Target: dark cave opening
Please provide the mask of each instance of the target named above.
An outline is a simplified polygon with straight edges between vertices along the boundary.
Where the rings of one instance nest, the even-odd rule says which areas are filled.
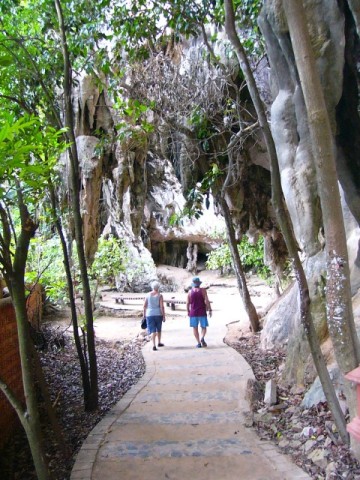
[[[172,241],[162,242],[151,241],[151,254],[156,265],[160,264],[172,266],[180,268],[187,268],[189,259],[188,258],[188,248],[189,244],[187,241],[175,240]],[[205,266],[209,252],[213,249],[209,245],[200,243],[196,244],[198,249],[196,267],[197,265],[197,271],[205,270]]]

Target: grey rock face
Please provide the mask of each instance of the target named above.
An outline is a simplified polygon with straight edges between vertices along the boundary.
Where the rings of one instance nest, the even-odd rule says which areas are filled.
[[[184,192],[208,170],[208,161],[200,143],[167,125],[161,125],[159,136],[144,135],[137,125],[128,124],[128,137],[120,139],[114,126],[125,121],[114,108],[106,91],[100,92],[90,77],[82,76],[74,96],[76,133],[80,150],[83,183],[82,204],[84,215],[86,252],[90,260],[96,249],[97,239],[101,233],[115,233],[126,240],[134,258],[143,258],[147,278],[153,278],[155,269],[154,260],[193,269],[195,251],[204,256],[218,241],[214,236],[214,225],[218,223],[217,209],[213,202],[200,221],[175,221],[185,205]],[[282,186],[309,282],[315,320],[322,339],[326,336],[324,317],[324,266],[322,220],[315,178],[315,171],[304,103],[299,85],[281,0],[265,0],[260,23],[265,38],[270,68],[270,82],[273,99],[271,106],[271,127],[280,164]],[[348,14],[340,10],[337,0],[307,0],[306,5],[309,29],[323,86],[331,123],[336,139],[339,178],[343,188],[343,199],[349,243],[352,288],[355,293],[360,284],[359,223],[360,215],[358,166],[360,138],[355,133],[360,122],[357,110],[348,119],[344,116],[356,93],[352,78],[354,62],[347,53],[347,46],[353,39]],[[261,133],[257,132],[255,140],[244,156],[240,153],[235,157],[227,199],[231,210],[236,231],[239,236],[245,231],[255,238],[260,230],[266,237],[267,262],[276,270],[275,255],[268,242],[279,235],[270,200],[270,178]],[[293,286],[271,310],[265,320],[262,341],[264,346],[283,344],[296,334],[300,326],[297,286]],[[220,93],[222,83],[199,52],[204,45],[199,38],[178,47],[175,64],[179,66],[178,75],[194,70],[198,84],[204,79]],[[224,37],[220,35],[214,48],[216,53],[225,58]],[[120,278],[118,288],[133,288],[133,279]],[[199,89],[201,101],[206,100],[211,92]],[[185,117],[180,125],[192,129]],[[183,88],[188,96],[192,100],[191,88]],[[293,351],[304,352],[303,348],[295,346]],[[220,106],[223,99],[217,96],[215,100]],[[97,132],[104,133],[100,142]],[[347,125],[351,134],[346,137]],[[245,108],[254,111],[248,103]]]
[[[322,253],[324,244],[321,213],[316,184],[316,177],[307,122],[307,116],[298,77],[281,1],[273,0],[265,0],[259,24],[265,37],[271,70],[271,81],[273,96],[273,102],[271,108],[271,126],[279,161],[283,191],[292,221],[295,234],[301,250],[301,255],[308,280],[312,302],[312,313],[321,339],[325,338],[327,333],[324,307],[325,259]],[[345,52],[353,34],[346,28],[351,21],[336,1],[310,0],[305,3],[308,27],[334,135],[343,129],[339,107],[347,97],[345,86],[353,60]],[[280,344],[290,337],[289,347],[294,361],[308,351],[295,343],[302,342],[304,337],[300,332],[297,289],[295,287],[273,307],[267,316],[262,334],[262,344],[266,346]],[[344,159],[346,149],[340,140],[335,147],[339,169],[339,179],[344,189],[343,204],[348,242],[352,289],[355,294],[359,285],[358,259],[359,255],[359,236],[357,210],[353,203],[359,204],[359,189],[360,183],[351,172],[350,162],[351,152],[347,149],[349,157]],[[358,142],[356,132],[349,142]],[[351,124],[359,121],[357,111]],[[306,357],[298,360],[299,364],[307,361]],[[299,338],[294,343],[290,342],[293,336]],[[351,98],[356,106],[357,99]]]
[[[207,254],[217,242],[214,225],[218,224],[219,240],[223,228],[221,219],[217,216],[212,202],[199,221],[184,220],[181,224],[174,223],[175,216],[180,215],[185,203],[182,186],[175,172],[174,165],[167,159],[154,152],[148,136],[136,126],[129,125],[129,136],[125,139],[114,136],[114,125],[120,121],[117,114],[113,112],[110,99],[105,94],[100,94],[89,77],[84,76],[79,81],[79,87],[75,92],[77,144],[79,155],[82,184],[82,194],[81,199],[84,224],[84,233],[87,258],[91,261],[97,247],[97,241],[100,235],[113,233],[127,242],[134,269],[139,271],[137,275],[120,274],[116,284],[119,289],[142,289],[141,285],[136,286],[136,281],[148,283],[156,277],[155,265],[152,256],[159,263],[168,263],[186,268],[188,261],[186,253],[190,244],[201,245],[200,250]],[[91,133],[99,130],[103,132],[106,142]],[[190,166],[187,173],[191,175]],[[141,266],[134,268],[140,262]]]
[[[300,320],[299,317],[298,292],[298,288],[295,283],[272,307],[266,317],[261,335],[261,347],[264,349],[270,349],[277,345],[285,346],[290,336],[295,332]]]

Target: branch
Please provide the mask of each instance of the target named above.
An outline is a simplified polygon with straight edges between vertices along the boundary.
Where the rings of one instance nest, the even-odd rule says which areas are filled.
[[[229,74],[226,69],[224,65],[218,60],[213,49],[208,40],[208,37],[203,23],[201,23],[200,26],[205,44],[210,54],[213,61],[222,71],[225,75]],[[234,86],[234,85],[231,81],[232,86]]]
[[[24,415],[25,415],[25,411],[21,403],[18,399],[14,393],[1,377],[0,378],[0,390],[1,390],[16,412],[21,422],[22,423],[23,423]]]
[[[17,179],[15,179],[17,193],[18,203],[18,207],[20,212],[21,226],[21,230],[16,247],[15,255],[14,259],[13,266],[14,271],[20,274],[20,272],[24,273],[27,257],[29,244],[30,240],[33,236],[36,230],[38,225],[34,222],[30,215],[27,207],[24,202],[22,191],[19,183]]]
[[[27,113],[32,114],[33,112],[27,105],[26,103],[15,97],[8,95],[1,95],[0,93],[0,98],[2,98],[18,104],[18,105],[24,109]]]
[[[245,133],[251,132],[251,131],[259,126],[259,122],[257,120],[255,123],[249,126],[244,129],[238,131],[233,137],[228,145],[227,150],[229,150],[234,147],[235,144],[241,139],[240,137]]]
[[[13,221],[10,209],[8,205],[5,205],[5,209],[7,214],[8,222],[9,220],[9,227],[12,233],[14,240],[15,245],[17,242],[17,236],[15,227]]]
[[[16,44],[23,50],[31,65],[38,81],[44,92],[45,96],[49,102],[51,112],[52,112],[54,123],[59,127],[57,128],[62,128],[63,126],[61,119],[54,105],[53,99],[49,90],[45,84],[39,69],[33,57],[29,52],[25,45],[24,46],[23,38],[11,38],[6,30],[3,30],[3,33],[12,41]],[[23,63],[14,53],[10,48],[7,48],[10,54],[16,59],[17,63],[23,67]]]
[[[4,249],[5,248],[9,248],[11,243],[11,234],[8,216],[6,211],[1,202],[0,205],[0,216],[3,229],[3,237],[0,232],[0,242]]]

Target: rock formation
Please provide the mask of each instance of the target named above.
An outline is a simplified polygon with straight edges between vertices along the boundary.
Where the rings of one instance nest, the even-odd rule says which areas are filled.
[[[154,100],[157,106],[149,120],[157,127],[155,133],[148,133],[135,122],[116,110],[106,90],[101,93],[90,77],[80,77],[74,100],[76,108],[76,132],[81,161],[85,244],[89,260],[95,254],[98,235],[112,233],[127,240],[132,258],[132,274],[118,280],[118,288],[143,289],[137,283],[141,273],[142,282],[150,280],[156,275],[155,263],[164,263],[192,270],[220,240],[219,229],[214,227],[220,220],[216,205],[211,198],[210,207],[198,220],[179,219],[186,203],[185,194],[207,175],[210,159],[215,157],[229,180],[226,195],[238,237],[264,235],[266,259],[274,272],[279,272],[286,256],[286,249],[271,207],[271,181],[261,133],[257,127],[253,108],[239,70],[226,53],[224,34],[217,32],[217,40],[212,43],[213,50],[228,69],[226,74],[205,60],[206,47],[200,38],[184,41],[170,47],[143,66],[139,65],[126,78],[129,97]],[[324,294],[326,279],[324,264],[322,216],[317,190],[304,101],[302,97],[284,15],[279,0],[265,0],[259,24],[265,39],[270,71],[270,92],[265,82],[267,66],[261,61],[262,73],[257,72],[264,98],[271,98],[270,119],[280,165],[283,190],[308,279],[312,301],[312,311],[321,340],[327,339]],[[360,119],[358,114],[357,57],[355,45],[358,40],[355,20],[346,1],[306,1],[309,27],[335,138],[339,181],[342,189],[344,214],[348,236],[352,289],[355,295],[360,285],[359,219],[360,154]],[[265,318],[261,341],[265,347],[288,342],[293,364],[287,370],[289,379],[301,382],[306,374],[308,351],[302,335],[299,315],[297,287],[291,285]],[[235,143],[234,119],[249,133],[225,159],[223,152]],[[211,134],[205,139],[198,133],[205,130]],[[242,107],[240,120],[234,106]],[[120,134],[118,124],[126,125]],[[201,116],[202,111],[207,111],[207,118]],[[230,155],[232,163],[229,171],[228,164]]]
[[[271,71],[271,81],[273,100],[271,108],[271,125],[279,160],[283,189],[308,278],[312,302],[312,311],[320,338],[323,342],[327,336],[324,299],[326,276],[324,269],[323,238],[321,213],[315,180],[315,172],[304,102],[302,96],[291,44],[281,3],[275,0],[266,0],[259,23],[265,38]],[[319,71],[332,128],[336,141],[336,155],[339,179],[343,195],[343,207],[348,239],[352,289],[355,293],[359,286],[359,217],[358,212],[360,183],[358,178],[359,156],[359,114],[352,109],[353,115],[348,118],[350,104],[356,109],[358,90],[356,75],[356,49],[350,48],[357,40],[354,20],[346,2],[335,1],[306,2],[307,21]],[[289,356],[292,364],[287,371],[289,380],[302,381],[306,370],[307,348],[302,339],[299,310],[296,306],[298,301],[295,284],[273,308],[266,319],[262,336],[262,344],[266,347],[289,340]]]

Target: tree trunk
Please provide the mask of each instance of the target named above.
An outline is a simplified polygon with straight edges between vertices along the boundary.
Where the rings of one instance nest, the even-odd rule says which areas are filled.
[[[63,252],[65,270],[66,274],[69,298],[71,314],[71,319],[73,327],[73,332],[75,344],[80,365],[84,396],[84,403],[87,404],[87,400],[90,396],[90,382],[88,365],[85,359],[86,352],[83,351],[80,338],[77,314],[75,300],[75,296],[71,272],[70,259],[68,253],[66,241],[63,232],[61,221],[57,214],[56,198],[53,185],[51,183],[49,187],[52,209],[52,215],[60,240]]]
[[[12,265],[7,265],[7,276],[8,286],[11,296],[15,312],[17,325],[22,377],[26,406],[26,410],[19,415],[20,420],[25,430],[31,451],[38,479],[41,480],[46,480],[50,479],[50,474],[44,451],[37,397],[35,377],[35,372],[31,350],[31,341],[26,309],[26,301],[24,280],[25,268],[30,240],[36,231],[37,227],[32,220],[23,201],[22,194],[18,185],[18,202],[20,214],[21,226],[21,232],[17,239],[14,258]]]
[[[308,116],[310,134],[317,175],[317,182],[323,216],[326,246],[327,266],[327,281],[326,292],[328,325],[338,365],[343,373],[347,373],[358,366],[360,362],[360,349],[353,316],[352,305],[349,267],[346,238],[340,198],[334,153],[335,146],[321,84],[317,70],[308,32],[305,13],[302,3],[297,0],[288,0],[283,2],[303,93]],[[356,391],[351,387],[350,382],[346,382],[346,393],[351,419],[357,414]]]
[[[64,64],[64,90],[65,112],[65,125],[67,128],[67,136],[71,145],[68,151],[69,155],[71,171],[71,196],[74,220],[75,237],[82,284],[86,324],[87,347],[89,354],[90,382],[90,395],[85,401],[85,410],[95,410],[98,405],[98,378],[96,358],[95,341],[92,303],[83,238],[83,227],[80,206],[80,185],[79,162],[74,131],[73,120],[73,111],[71,99],[72,83],[72,73],[67,44],[64,21],[60,1],[55,0],[55,4],[58,17]]]
[[[43,442],[37,398],[35,378],[31,350],[31,341],[26,311],[26,300],[25,296],[23,274],[16,272],[11,283],[11,295],[16,316],[19,342],[19,349],[21,361],[22,378],[26,403],[26,409],[20,417],[20,420],[24,428],[29,444],[37,476],[39,480],[47,480],[51,478],[43,446]]]
[[[225,0],[225,15],[226,21],[225,28],[228,36],[235,49],[239,63],[243,71],[256,112],[263,132],[270,161],[270,167],[272,179],[272,202],[289,254],[292,259],[300,294],[300,316],[306,333],[314,363],[335,422],[344,442],[348,442],[348,436],[346,430],[346,423],[328,371],[323,357],[311,314],[310,305],[311,301],[306,278],[298,253],[298,248],[290,218],[286,209],[281,184],[277,155],[274,142],[266,116],[265,110],[248,60],[241,43],[236,32],[232,0]]]
[[[225,221],[229,244],[237,280],[238,286],[244,305],[244,307],[248,315],[252,331],[255,333],[260,330],[259,319],[255,307],[252,302],[250,296],[247,286],[245,276],[240,257],[235,236],[234,229],[231,218],[231,215],[226,200],[221,195],[217,195],[217,200],[220,204]]]

